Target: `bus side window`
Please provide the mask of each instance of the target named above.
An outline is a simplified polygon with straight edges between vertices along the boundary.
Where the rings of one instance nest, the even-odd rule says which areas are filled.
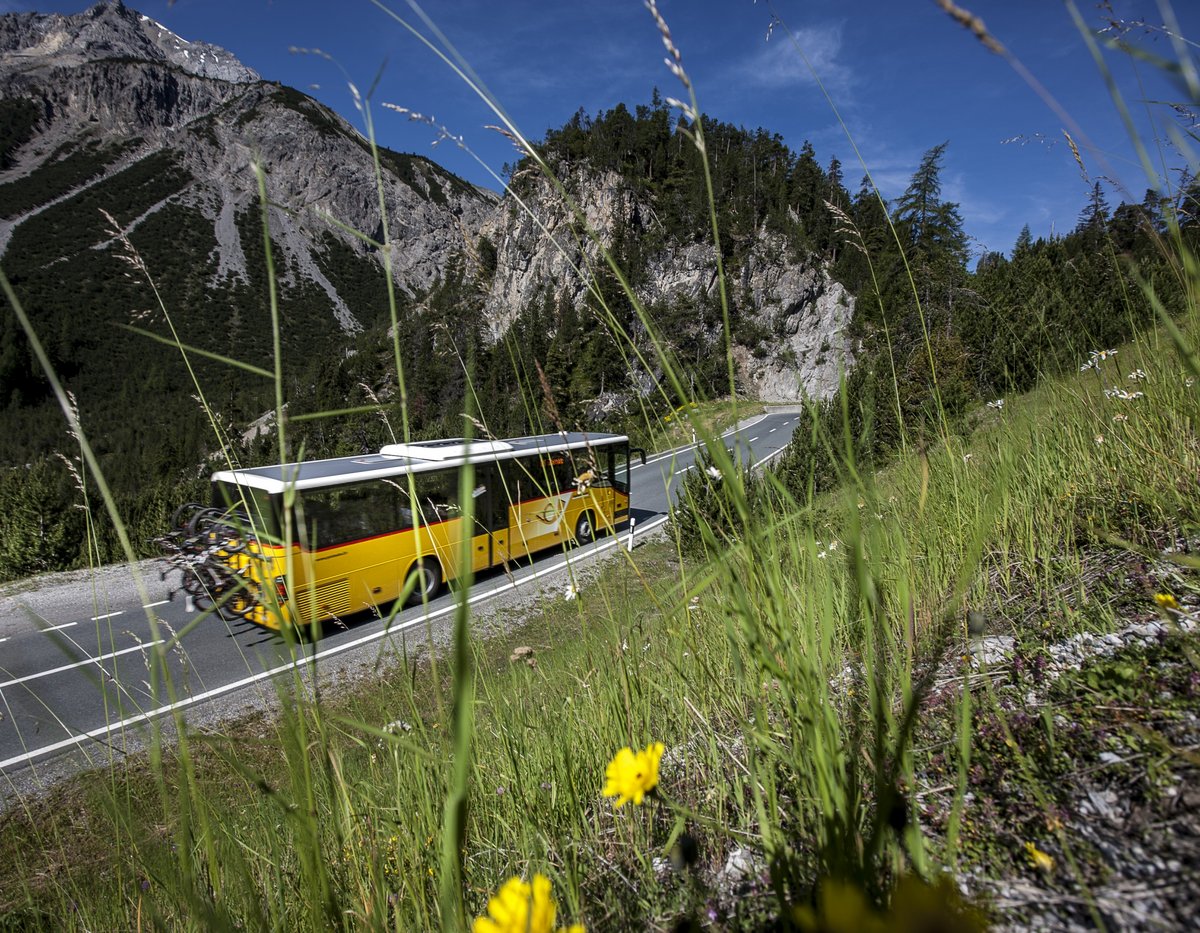
[[[347,543],[393,532],[398,528],[398,501],[394,489],[386,482],[373,482],[321,490],[307,491],[301,494],[300,518],[304,543],[321,548]]]
[[[458,499],[458,481],[456,472],[443,470],[431,473],[419,473],[412,477],[416,495],[415,502],[410,502],[408,508],[415,512],[420,524],[428,525],[456,518],[462,514]],[[401,485],[407,502],[409,489],[406,478]]]

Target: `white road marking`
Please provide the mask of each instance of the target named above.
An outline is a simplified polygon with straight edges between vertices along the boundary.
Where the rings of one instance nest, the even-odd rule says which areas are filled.
[[[769,454],[765,457],[751,465],[750,469],[754,469],[769,461],[783,452],[788,448],[782,447]]]
[[[775,433],[777,429],[775,428],[771,428],[768,433]]]
[[[167,604],[170,600],[159,600],[161,601],[153,602],[148,604],[144,604],[142,608],[148,609],[151,608]]]
[[[4,638],[0,638],[0,643],[6,642],[6,641],[10,639],[7,637],[2,637]]]
[[[675,471],[673,475],[677,476],[683,473],[685,473],[692,469],[694,465],[690,465],[679,470]]]
[[[45,632],[50,632],[74,626],[80,624],[76,621],[74,622],[69,622],[39,630]]]
[[[760,437],[756,436],[749,439],[749,443],[753,443],[759,439],[759,438]]]
[[[117,616],[123,614],[124,610],[119,610],[108,613],[99,615],[92,617],[92,621],[99,621]]]
[[[52,669],[35,673],[0,683],[0,689],[13,686],[21,683],[91,664],[97,664],[102,661],[134,651],[141,651],[165,642],[165,638],[142,645],[138,645],[96,657],[90,657],[74,663],[65,665]]]
[[[697,449],[703,445],[700,443],[684,445],[674,449],[663,452],[648,459],[645,464],[638,463],[632,465],[631,469],[637,469],[644,465],[648,466],[654,463],[677,455],[685,452]],[[769,416],[765,413],[748,422],[743,428],[733,427],[719,437],[724,438],[736,433],[740,430],[747,430]]]

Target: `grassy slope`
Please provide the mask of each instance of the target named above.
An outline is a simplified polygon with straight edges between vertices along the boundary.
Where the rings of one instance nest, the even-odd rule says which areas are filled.
[[[955,865],[1024,876],[1073,895],[1101,877],[1086,843],[1053,826],[1065,779],[1097,752],[1095,719],[1046,754],[1044,737],[978,684],[968,708],[958,688],[966,608],[981,610],[990,631],[1015,635],[1025,658],[1081,629],[1100,631],[1156,613],[1151,596],[1160,586],[1188,598],[1196,583],[1185,567],[1170,575],[1149,560],[1178,536],[1196,535],[1198,385],[1162,337],[1152,334],[1094,372],[1054,381],[996,411],[981,411],[972,437],[933,447],[808,508],[757,516],[755,533],[708,564],[682,560],[670,543],[647,544],[630,563],[611,563],[576,601],[541,602],[517,635],[477,644],[476,742],[464,860],[467,910],[478,912],[505,877],[542,871],[552,878],[562,920],[584,920],[595,930],[669,925],[685,913],[740,925],[780,910],[756,867],[734,899],[713,879],[730,851],[742,845],[769,858],[782,895],[790,903],[821,873],[842,874],[868,889],[907,867]],[[447,794],[451,681],[444,665],[393,669],[351,695],[300,704],[278,722],[240,723],[226,737],[189,742],[159,773],[146,762],[73,782],[5,817],[0,845],[0,905],[18,925],[44,911],[58,923],[91,928],[127,927],[155,912],[170,925],[219,926],[260,917],[269,926],[364,925],[408,929],[436,927],[442,802]],[[600,794],[606,762],[620,746],[665,742],[660,798],[616,811]],[[695,881],[658,880],[652,859],[671,853],[683,828],[697,843]],[[1127,686],[1129,677],[1060,685],[1057,703],[1069,713]],[[903,717],[929,670],[939,663],[939,689],[926,699],[913,752]],[[1179,690],[1170,717],[1195,709],[1185,690],[1196,668],[1181,654],[1161,680]],[[1022,840],[1058,855],[1051,878],[1029,865]],[[1121,552],[1134,570],[1108,578],[1090,569]],[[535,647],[535,666],[507,660],[515,641]],[[1133,401],[1104,398],[1113,383],[1146,393]],[[1128,734],[1149,726],[1132,714]]]

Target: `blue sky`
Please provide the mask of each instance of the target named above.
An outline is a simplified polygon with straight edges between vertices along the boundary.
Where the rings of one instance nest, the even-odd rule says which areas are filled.
[[[848,186],[856,190],[864,168],[787,32],[791,31],[828,90],[876,182],[887,198],[900,194],[925,149],[948,140],[942,195],[959,203],[975,249],[1009,250],[1024,223],[1039,237],[1073,228],[1094,177],[1109,179],[1109,203],[1141,198],[1148,185],[1100,74],[1065,6],[1055,0],[963,0],[1069,115],[1070,124],[1004,60],[991,52],[929,0],[659,0],[705,111],[723,120],[777,132],[795,149],[810,139],[823,165],[834,155],[842,161]],[[365,93],[380,76],[371,98],[379,142],[396,149],[426,154],[474,183],[498,186],[474,158],[446,141],[434,147],[435,131],[378,106],[387,101],[434,117],[497,173],[516,156],[509,142],[485,126],[498,120],[451,71],[382,9],[366,0],[336,3],[299,0],[127,0],[133,6],[188,39],[222,45],[266,77],[307,91],[361,127],[349,82]],[[525,134],[535,139],[582,107],[591,114],[615,104],[647,102],[656,85],[665,96],[684,97],[678,81],[666,68],[659,33],[641,0],[428,0],[423,10],[468,61]],[[1167,138],[1168,111],[1142,101],[1184,99],[1154,66],[1109,54],[1110,68],[1146,138]],[[1162,10],[1152,0],[1113,0],[1112,16],[1162,25]],[[1200,42],[1200,2],[1175,0],[1182,35]],[[1174,58],[1170,41],[1159,29],[1130,33],[1154,54]],[[0,9],[76,12],[88,4],[1,1]],[[1087,24],[1100,28],[1109,14],[1092,0],[1076,0]],[[1062,134],[1065,127],[1074,135],[1090,177],[1085,181]],[[422,24],[407,0],[388,0],[389,9],[418,27]],[[1167,150],[1160,158],[1177,168],[1184,160]],[[336,62],[289,49],[320,49]],[[773,13],[787,25],[768,33]]]

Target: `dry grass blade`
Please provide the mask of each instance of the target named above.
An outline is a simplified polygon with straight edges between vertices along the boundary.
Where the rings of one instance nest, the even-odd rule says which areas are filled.
[[[1065,139],[1080,170],[1082,178],[1085,182],[1090,183],[1090,178],[1082,159],[1080,151],[1071,135],[1067,130],[1063,129],[1062,132]]]
[[[987,29],[982,19],[978,16],[948,0],[935,0],[939,7],[943,10],[962,26],[968,30],[986,47],[994,53],[1002,56],[1006,54],[1006,49]]]

